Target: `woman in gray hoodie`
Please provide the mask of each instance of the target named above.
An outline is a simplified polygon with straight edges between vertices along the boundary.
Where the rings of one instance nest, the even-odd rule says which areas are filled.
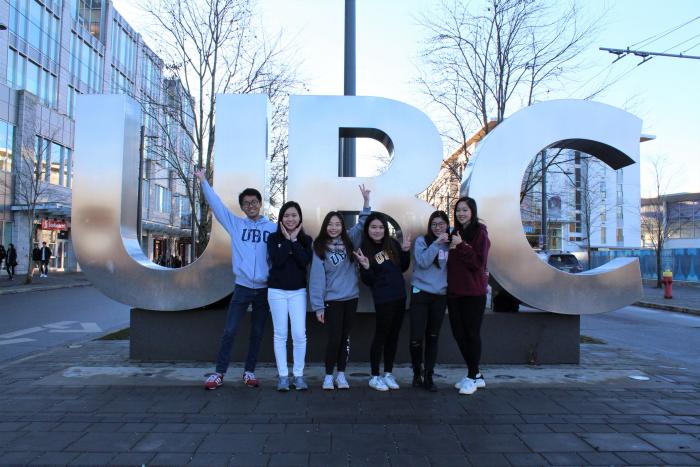
[[[423,387],[432,392],[438,390],[433,381],[433,371],[437,356],[439,333],[445,314],[447,299],[447,263],[449,244],[449,222],[447,214],[443,211],[434,211],[429,218],[427,234],[417,237],[414,249],[415,260],[413,273],[410,312],[410,351],[414,375],[413,380],[413,387]],[[423,345],[425,341],[425,371],[422,373]]]
[[[318,321],[326,325],[328,337],[325,359],[326,374],[322,388],[326,390],[334,390],[333,372],[336,364],[338,371],[334,384],[340,389],[348,389],[349,385],[344,374],[350,346],[350,333],[357,307],[359,294],[357,269],[352,252],[360,246],[362,239],[362,231],[365,220],[371,211],[369,203],[370,191],[361,184],[360,189],[364,202],[357,224],[347,231],[342,214],[336,211],[329,212],[323,220],[319,234],[313,243],[313,256],[309,284],[310,301]]]

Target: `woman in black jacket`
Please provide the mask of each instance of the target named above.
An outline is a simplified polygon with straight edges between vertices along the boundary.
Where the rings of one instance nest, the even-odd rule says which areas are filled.
[[[389,235],[387,218],[381,213],[371,213],[365,221],[362,248],[354,253],[360,266],[360,273],[362,281],[371,288],[375,306],[376,321],[375,332],[370,351],[371,371],[370,387],[379,391],[400,388],[392,374],[394,359],[396,354],[398,338],[404,315],[406,298],[405,285],[402,273],[408,269],[410,264],[410,238],[405,234],[402,245]],[[385,376],[380,378],[379,368],[383,352]]]
[[[268,300],[274,328],[274,350],[279,375],[278,390],[284,392],[289,391],[290,385],[287,360],[287,343],[289,322],[291,324],[293,347],[293,380],[291,384],[298,390],[306,390],[308,386],[303,377],[304,364],[306,349],[306,304],[307,268],[312,258],[312,238],[305,234],[302,225],[302,211],[298,203],[290,200],[281,207],[278,219],[278,229],[268,237],[267,248],[270,267],[268,281]]]

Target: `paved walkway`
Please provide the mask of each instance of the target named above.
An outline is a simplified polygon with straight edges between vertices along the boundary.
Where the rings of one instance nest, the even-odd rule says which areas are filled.
[[[538,367],[484,367],[488,387],[471,396],[461,396],[450,386],[463,370],[442,366],[438,368],[438,394],[409,387],[410,370],[403,366],[396,371],[402,390],[381,394],[366,387],[366,364],[349,368],[351,391],[320,391],[322,368],[316,364],[307,369],[311,391],[280,394],[273,389],[273,367],[260,368],[263,387],[249,390],[237,381],[242,368],[232,367],[225,385],[216,391],[202,390],[202,379],[211,366],[188,363],[141,364],[128,359],[128,342],[92,341],[82,345],[57,350],[0,367],[0,464],[243,465],[399,466],[532,465],[700,465],[700,368],[679,368],[671,362],[640,360],[635,354],[602,345],[582,345],[582,365]]]
[[[3,269],[0,273],[0,295],[58,289],[62,288],[71,287],[86,286],[91,285],[82,273],[74,273],[50,272],[48,278],[43,278],[39,277],[38,270],[36,270],[31,284],[25,284],[26,271],[18,271],[13,280],[9,281],[6,271]]]

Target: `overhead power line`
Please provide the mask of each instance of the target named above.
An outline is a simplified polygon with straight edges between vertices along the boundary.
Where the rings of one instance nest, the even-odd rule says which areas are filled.
[[[635,43],[628,46],[628,48],[631,48],[644,45],[648,45],[664,37],[665,37],[679,29],[699,19],[700,19],[700,15],[695,17],[686,22],[662,32],[658,33],[643,40]]]

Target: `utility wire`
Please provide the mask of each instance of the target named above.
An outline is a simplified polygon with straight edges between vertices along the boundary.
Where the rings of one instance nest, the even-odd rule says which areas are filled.
[[[633,48],[637,46],[648,45],[658,40],[695,21],[700,19],[700,16],[698,16],[680,25],[673,27],[668,30],[649,37],[648,38],[633,44],[629,45],[628,48]]]
[[[694,39],[698,37],[700,37],[700,33],[699,33],[695,35],[686,40],[676,44],[663,51],[663,53],[665,53],[671,50]]]

